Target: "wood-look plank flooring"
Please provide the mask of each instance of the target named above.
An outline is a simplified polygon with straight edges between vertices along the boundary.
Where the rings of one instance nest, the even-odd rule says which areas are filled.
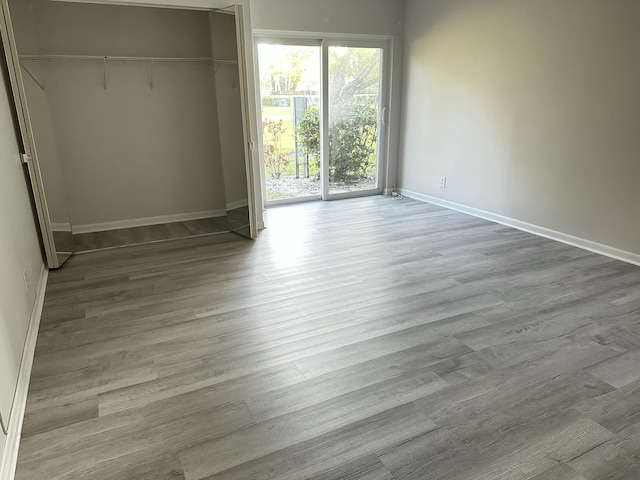
[[[410,199],[378,197],[273,208],[267,212],[268,229],[254,242],[228,234],[85,254],[71,258],[62,270],[51,272],[36,352],[17,470],[17,480],[132,479],[156,480],[301,479],[593,480],[640,479],[640,268],[506,227]]]
[[[139,245],[163,241],[188,238],[205,235],[228,232],[227,218],[223,216],[202,219],[120,229],[80,234],[73,235],[74,251],[78,253],[127,246]]]

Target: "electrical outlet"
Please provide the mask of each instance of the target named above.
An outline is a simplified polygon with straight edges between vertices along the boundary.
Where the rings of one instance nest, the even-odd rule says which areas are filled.
[[[443,176],[444,177],[440,177],[440,188],[446,188],[447,182],[447,178]]]
[[[23,279],[26,291],[28,292],[29,290],[29,285],[27,271],[28,270],[24,269],[22,275],[23,275]]]

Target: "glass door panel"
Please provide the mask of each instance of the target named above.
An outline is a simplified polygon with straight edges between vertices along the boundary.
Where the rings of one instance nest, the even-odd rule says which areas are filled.
[[[266,199],[271,202],[291,199],[320,198],[321,192],[320,169],[320,60],[321,50],[320,46],[305,46],[258,43],[258,49],[261,103],[261,112],[266,192]]]
[[[379,159],[379,125],[382,84],[382,48],[360,47],[328,46],[328,54],[329,164],[328,168],[329,182],[329,194],[374,190],[378,188],[377,174]]]

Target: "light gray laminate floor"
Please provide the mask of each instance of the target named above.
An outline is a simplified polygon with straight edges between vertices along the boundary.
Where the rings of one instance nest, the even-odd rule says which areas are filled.
[[[132,479],[158,480],[281,479],[613,480],[640,479],[640,268],[482,220],[409,199],[377,197],[269,209],[267,228],[254,243],[229,234],[79,255],[50,276],[32,376],[17,473],[17,480]]]

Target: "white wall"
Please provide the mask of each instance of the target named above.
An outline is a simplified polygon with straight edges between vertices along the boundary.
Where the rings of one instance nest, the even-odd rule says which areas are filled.
[[[640,64],[637,60],[637,46],[640,42],[640,3],[618,0],[515,1],[511,0],[408,0],[406,6],[405,73],[400,174],[402,188],[498,214],[631,252],[640,254],[640,224],[638,220],[640,165],[637,155],[640,150]],[[446,190],[438,187],[440,175],[448,178]]]
[[[69,202],[71,222],[74,227],[157,217],[225,210],[225,204],[218,132],[213,66],[208,63],[154,63],[152,89],[150,85],[150,62],[107,62],[107,90],[104,89],[104,69],[101,62],[65,60],[41,61],[45,90],[51,110]],[[100,5],[72,4],[33,0],[43,53],[52,54],[177,57],[211,57],[208,13],[195,11]]]
[[[34,304],[36,292],[44,265],[31,205],[27,181],[19,156],[20,152],[12,116],[12,104],[9,99],[4,65],[3,61],[3,73],[0,79],[0,285],[0,409],[4,421],[13,421],[9,418],[25,339]],[[26,269],[28,290],[25,286],[22,275]],[[5,437],[0,432],[0,444],[4,445]]]
[[[387,189],[398,185],[396,177],[399,143],[401,104],[401,90],[404,26],[404,0],[326,0],[322,1],[312,0],[251,0],[252,29],[257,30],[273,30],[303,32],[393,36],[392,66],[392,76],[391,80],[392,94],[389,105],[390,125],[388,148],[388,165],[384,180]]]

